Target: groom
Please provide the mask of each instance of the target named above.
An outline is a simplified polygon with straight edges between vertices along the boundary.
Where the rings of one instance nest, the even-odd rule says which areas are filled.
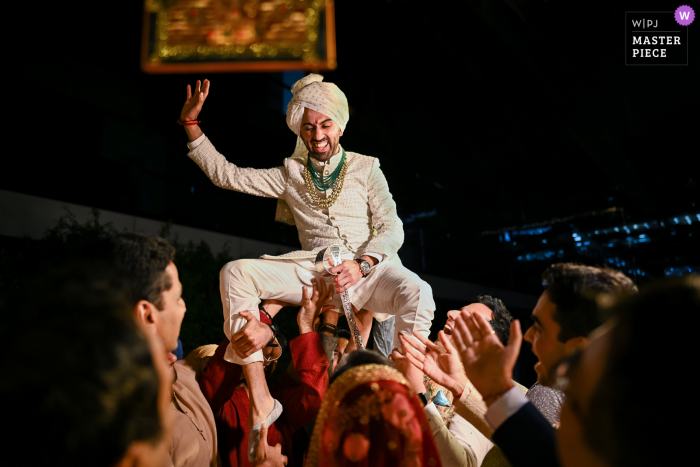
[[[224,331],[230,341],[246,325],[261,331],[241,348],[230,344],[224,357],[228,361],[242,365],[249,384],[257,379],[264,380],[262,349],[272,336],[268,327],[259,323],[261,300],[301,304],[301,285],[311,286],[311,279],[330,280],[319,275],[315,263],[329,245],[342,245],[342,263],[331,270],[336,276],[340,289],[347,292],[354,308],[372,310],[380,323],[395,315],[394,347],[400,347],[398,334],[419,332],[428,335],[435,307],[430,286],[402,265],[397,253],[404,240],[403,228],[378,159],[343,150],[339,142],[349,118],[347,99],[337,85],[322,82],[323,77],[311,73],[292,87],[293,97],[287,109],[287,125],[298,137],[294,155],[285,159],[282,166],[269,169],[241,168],[227,161],[201,131],[197,118],[210,91],[210,81],[197,82],[194,95],[188,84],[186,101],[178,121],[187,131],[189,155],[217,186],[250,194],[279,199],[275,219],[297,225],[302,250],[279,256],[265,255],[258,259],[243,259],[227,263],[220,272],[220,288],[225,318]],[[252,423],[261,423],[272,409],[274,402],[268,393],[251,396]],[[342,311],[340,297],[336,295],[332,303]]]

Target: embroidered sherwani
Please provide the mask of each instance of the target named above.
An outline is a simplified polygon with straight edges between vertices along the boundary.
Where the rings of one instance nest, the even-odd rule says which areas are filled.
[[[279,256],[266,255],[256,260],[239,260],[226,264],[221,272],[220,283],[225,322],[224,331],[228,338],[245,325],[246,319],[237,316],[240,311],[247,310],[259,317],[258,304],[266,298],[301,304],[301,285],[311,286],[311,278],[321,279],[313,265],[318,252],[333,244],[344,246],[343,260],[369,255],[381,260],[368,275],[347,290],[351,301],[358,310],[364,308],[372,310],[378,320],[383,321],[391,315],[396,315],[394,346],[399,348],[398,333],[421,331],[427,336],[435,307],[430,286],[412,272],[402,266],[397,254],[404,240],[403,228],[385,178],[380,168],[378,159],[346,151],[347,169],[342,189],[335,203],[328,208],[320,208],[312,200],[303,177],[307,157],[286,157],[283,166],[269,169],[241,168],[227,161],[204,135],[187,145],[192,149],[188,154],[217,186],[254,195],[284,200],[277,209],[287,210],[296,224],[302,249]],[[340,152],[325,163],[312,160],[317,171],[328,176],[340,164]],[[263,360],[260,352],[241,360],[229,346],[226,356],[227,361],[244,364]],[[333,303],[342,311],[340,299],[337,293]],[[322,198],[330,196],[332,189],[318,195]]]

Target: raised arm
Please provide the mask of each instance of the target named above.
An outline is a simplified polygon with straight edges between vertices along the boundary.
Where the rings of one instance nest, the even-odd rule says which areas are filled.
[[[369,242],[363,252],[382,254],[385,259],[396,254],[404,242],[404,234],[402,222],[398,216],[395,202],[391,194],[385,177],[379,166],[379,161],[375,160],[374,165],[370,173],[368,181],[368,202],[372,217],[372,223],[377,232],[376,236]]]
[[[203,135],[198,123],[195,123],[202,109],[204,102],[209,94],[210,82],[205,79],[203,83],[198,80],[195,86],[195,95],[192,94],[191,86],[187,84],[187,98],[180,115],[180,123],[186,131],[188,138],[191,143]]]
[[[190,141],[188,145],[191,149],[188,156],[195,161],[213,183],[221,188],[228,189],[263,197],[279,198],[283,197],[287,183],[287,173],[285,167],[278,167],[270,169],[263,169],[241,168],[229,162],[223,155],[218,152],[210,141],[203,133],[199,125],[198,118],[210,89],[210,83],[207,79],[202,82],[197,81],[194,95],[189,84],[187,87],[187,98],[181,112],[179,122],[184,128]]]

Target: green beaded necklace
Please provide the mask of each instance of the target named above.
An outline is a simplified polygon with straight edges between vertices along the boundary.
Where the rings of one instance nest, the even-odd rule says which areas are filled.
[[[345,161],[345,151],[341,148],[342,152],[342,156],[340,161],[335,170],[330,175],[326,176],[318,173],[314,167],[310,156],[308,156],[307,163],[307,167],[314,185],[319,192],[324,192],[331,188],[335,183],[340,174]]]

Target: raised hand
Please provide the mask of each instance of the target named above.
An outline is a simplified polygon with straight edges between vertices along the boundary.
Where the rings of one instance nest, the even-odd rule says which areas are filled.
[[[206,78],[203,83],[198,80],[195,86],[195,92],[193,96],[190,84],[187,85],[187,98],[180,115],[180,121],[196,121],[198,116],[201,111],[204,102],[208,95],[210,87],[210,82]]]
[[[508,345],[504,347],[487,321],[481,315],[465,311],[460,314],[455,321],[455,326],[453,333],[454,343],[461,357],[467,376],[488,405],[497,397],[513,386],[512,379],[512,374],[522,341],[522,334],[519,321],[514,320],[511,325],[511,331]]]
[[[242,311],[238,314],[248,320],[247,324],[240,330],[232,336],[230,340],[232,348],[240,358],[247,358],[255,352],[262,349],[272,339],[274,335],[269,326],[261,322],[249,311]]]
[[[399,336],[407,358],[414,365],[433,380],[451,391],[455,396],[463,391],[468,381],[457,351],[443,331],[439,331],[438,336],[444,349],[431,342],[419,333],[410,336],[403,334]]]
[[[418,393],[425,393],[425,387],[423,381],[423,373],[417,368],[411,362],[404,353],[400,352],[396,347],[388,357],[388,359],[394,366],[394,367],[404,375],[413,389]]]
[[[313,325],[314,321],[320,314],[332,309],[336,306],[330,304],[333,298],[333,287],[327,287],[324,280],[312,279],[313,291],[310,297],[306,286],[302,287],[302,305],[297,317],[297,322],[299,326],[300,334],[302,334],[313,331]]]
[[[273,447],[269,447],[267,440],[268,429],[267,425],[263,423],[260,432],[260,439],[255,457],[255,467],[277,467],[286,466],[288,461],[287,457],[281,454],[281,445],[278,444]]]

